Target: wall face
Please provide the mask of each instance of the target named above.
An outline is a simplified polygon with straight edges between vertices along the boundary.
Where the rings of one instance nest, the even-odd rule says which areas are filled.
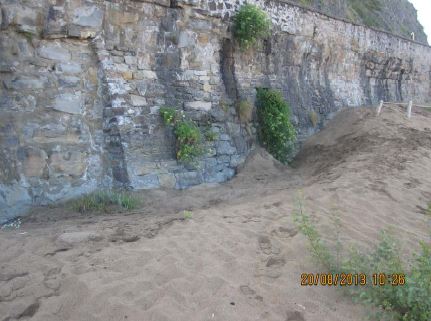
[[[1,79],[0,94],[0,220],[20,212],[31,203],[46,204],[53,201],[74,196],[93,189],[98,185],[102,176],[103,151],[102,106],[99,90],[98,67],[95,53],[87,40],[67,39],[42,39],[38,34],[42,32],[42,23],[47,7],[45,3],[35,4],[35,8],[22,7],[13,2],[2,3],[2,30],[0,34],[0,75]]]
[[[273,18],[274,34],[255,50],[241,53],[230,38],[229,18],[240,4],[226,1],[124,1],[38,0],[33,2],[0,0],[1,9],[0,60],[0,221],[19,213],[30,204],[43,204],[72,197],[101,187],[166,188],[183,188],[202,183],[221,182],[233,177],[236,166],[243,162],[254,140],[255,128],[239,121],[235,108],[236,101],[243,99],[254,100],[256,86],[279,88],[291,104],[297,128],[302,137],[315,132],[331,114],[341,108],[375,104],[381,99],[396,101],[407,100],[413,97],[415,101],[431,101],[430,82],[431,51],[428,47],[278,2],[258,2]],[[195,168],[179,165],[175,159],[175,141],[172,131],[163,125],[158,111],[161,106],[171,106],[184,111],[186,116],[198,122],[204,131],[210,129],[219,133],[217,141],[207,143],[207,153]],[[314,113],[321,125],[311,124]]]
[[[275,31],[269,39],[263,42],[257,51],[244,53],[239,50],[235,51],[235,74],[240,94],[243,98],[253,99],[256,87],[269,87],[281,90],[293,109],[297,128],[301,136],[308,136],[318,128],[313,128],[311,119],[317,115],[321,125],[333,113],[341,108],[368,105],[376,105],[382,99],[386,101],[407,101],[411,99],[417,102],[431,102],[430,80],[431,66],[431,48],[383,32],[379,32],[343,21],[327,17],[321,14],[280,2],[251,1],[265,9],[271,17]],[[234,14],[240,4],[233,4],[228,8],[224,2],[209,2],[210,15],[221,16],[227,19]]]

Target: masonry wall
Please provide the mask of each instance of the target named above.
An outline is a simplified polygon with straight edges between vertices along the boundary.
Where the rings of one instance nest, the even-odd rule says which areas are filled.
[[[1,13],[0,58],[0,221],[21,213],[32,204],[43,204],[66,199],[101,187],[154,188],[185,188],[196,184],[221,182],[233,177],[237,166],[244,161],[255,140],[255,129],[252,122],[242,123],[237,116],[236,103],[243,99],[254,101],[256,87],[270,87],[279,89],[291,104],[297,129],[302,138],[318,130],[330,116],[341,108],[375,104],[380,100],[404,101],[412,98],[421,102],[431,101],[431,48],[389,34],[369,29],[285,3],[274,1],[257,3],[272,16],[274,28],[272,36],[261,43],[257,49],[243,52],[238,49],[229,30],[230,18],[242,1],[155,1],[52,0],[18,1],[0,0]],[[217,141],[207,143],[207,153],[194,168],[176,163],[173,133],[161,123],[158,111],[161,106],[173,106],[198,122],[203,131],[210,129],[219,133]]]

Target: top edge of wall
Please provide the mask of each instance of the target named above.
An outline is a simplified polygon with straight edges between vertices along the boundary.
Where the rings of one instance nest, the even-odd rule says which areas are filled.
[[[297,7],[306,11],[316,13],[324,16],[331,19],[344,22],[356,26],[358,26],[378,32],[386,34],[418,45],[420,45],[431,49],[431,45],[408,38],[401,35],[397,34],[384,30],[362,24],[343,18],[334,16],[330,14],[324,12],[318,9],[299,4],[288,0],[264,0],[268,3],[272,2],[276,2],[289,5],[295,7]]]

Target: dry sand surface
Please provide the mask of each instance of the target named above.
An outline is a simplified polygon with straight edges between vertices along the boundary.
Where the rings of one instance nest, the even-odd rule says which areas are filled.
[[[298,193],[303,195],[306,209],[326,239],[332,241],[335,233],[330,218],[336,212],[342,223],[341,240],[364,247],[374,243],[381,229],[390,226],[408,252],[416,246],[418,240],[427,240],[429,228],[425,213],[426,204],[431,198],[431,113],[416,113],[409,122],[400,108],[393,106],[377,118],[371,109],[344,110],[322,131],[307,141],[292,167],[283,167],[261,150],[255,151],[236,178],[221,186],[203,186],[184,191],[149,191],[141,194],[145,204],[141,211],[129,214],[80,216],[62,208],[36,209],[18,230],[0,230],[0,320],[81,321],[103,320],[156,321],[209,320],[232,321],[252,320],[313,321],[330,321],[367,320],[367,309],[354,303],[339,290],[332,288],[300,286],[300,273],[322,271],[310,257],[305,238],[298,232],[292,220]],[[183,209],[192,211],[192,219],[184,219]]]

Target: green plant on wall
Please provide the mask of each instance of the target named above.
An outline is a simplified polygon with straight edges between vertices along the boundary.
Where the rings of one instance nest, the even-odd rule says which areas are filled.
[[[176,156],[177,160],[189,165],[193,165],[198,157],[202,156],[205,152],[203,147],[201,133],[195,122],[186,119],[183,113],[169,107],[162,107],[159,111],[165,125],[172,126],[176,139]]]
[[[262,145],[278,160],[284,163],[288,161],[289,157],[293,150],[296,139],[296,132],[290,120],[290,109],[287,103],[283,98],[280,92],[263,88],[259,88],[257,91],[257,106],[258,130],[258,137]]]
[[[202,139],[201,134],[199,129],[195,123],[191,121],[185,121],[183,120],[176,123],[174,130],[175,135],[177,140],[177,151],[176,155],[178,160],[188,164],[192,164],[196,159],[197,157],[201,156],[204,152],[202,145]]]
[[[257,41],[257,40],[269,35],[270,30],[271,26],[271,22],[266,13],[255,5],[246,4],[241,7],[237,13],[234,18],[233,31],[235,39],[237,40],[241,48],[247,49],[253,46]]]
[[[246,123],[250,122],[252,118],[253,107],[251,103],[250,102],[246,100],[243,100],[238,103],[237,108],[238,114],[241,121],[241,122]]]
[[[161,107],[159,111],[165,125],[173,125],[175,121],[177,116],[177,112],[175,109],[167,107]]]

